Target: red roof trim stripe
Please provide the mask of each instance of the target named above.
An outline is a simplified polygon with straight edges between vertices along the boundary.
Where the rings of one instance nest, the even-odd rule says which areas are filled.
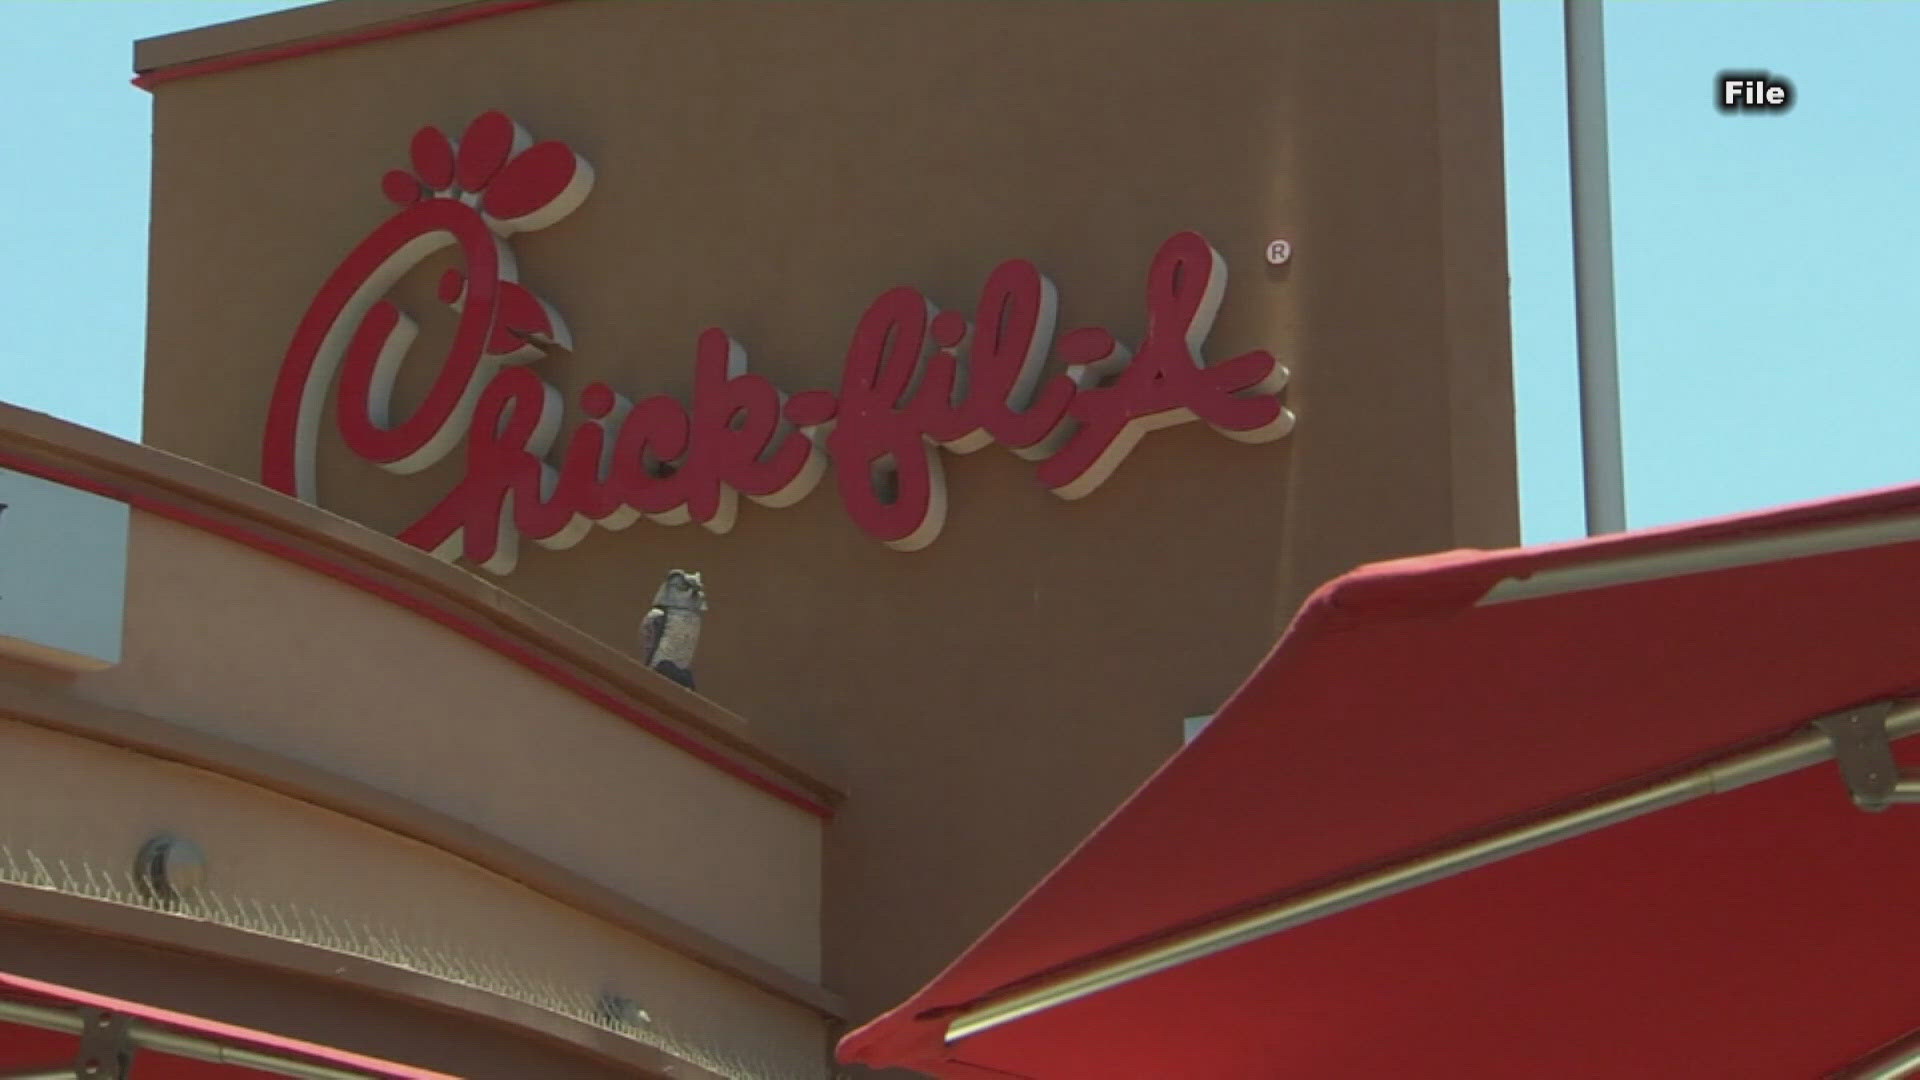
[[[444,27],[547,5],[558,0],[494,0],[453,9],[253,50],[249,50],[140,73],[131,81],[137,87],[149,90],[160,84],[203,75],[216,74]]]

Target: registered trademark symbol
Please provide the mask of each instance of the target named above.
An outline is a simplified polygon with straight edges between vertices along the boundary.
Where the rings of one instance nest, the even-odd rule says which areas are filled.
[[[1292,253],[1292,246],[1290,242],[1283,239],[1270,241],[1266,249],[1266,259],[1270,265],[1279,266],[1288,262]]]

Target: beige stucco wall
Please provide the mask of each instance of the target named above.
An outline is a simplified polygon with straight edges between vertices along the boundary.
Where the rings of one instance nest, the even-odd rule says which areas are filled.
[[[820,823],[431,621],[326,576],[150,514],[135,513],[130,542],[125,650],[120,666],[78,680],[73,690],[86,699],[137,710],[324,767],[447,814],[566,866],[808,979],[818,978]]]
[[[1137,343],[1147,262],[1165,236],[1198,228],[1221,250],[1231,276],[1210,356],[1267,348],[1292,367],[1297,431],[1281,444],[1245,447],[1196,426],[1151,434],[1106,487],[1072,504],[1039,490],[1029,465],[996,448],[946,460],[952,510],[945,534],[925,552],[895,554],[857,532],[828,483],[795,509],[746,508],[733,535],[642,525],[556,553],[531,547],[504,586],[607,642],[625,647],[667,567],[703,570],[714,600],[697,665],[702,692],[830,762],[851,792],[826,846],[825,978],[863,1017],[896,1002],[958,952],[1178,745],[1181,717],[1211,711],[1252,667],[1313,586],[1369,559],[1517,540],[1508,355],[1496,7],[1480,4],[1267,3],[623,4],[575,2],[157,86],[146,437],[158,446],[255,478],[266,403],[292,328],[335,262],[389,212],[377,189],[422,124],[457,132],[481,110],[503,108],[541,138],[566,139],[595,165],[597,188],[578,213],[514,242],[522,279],[566,315],[577,347],[537,363],[568,400],[596,377],[633,396],[689,392],[695,335],[721,325],[747,346],[753,368],[792,392],[836,384],[850,329],[872,296],[903,283],[964,312],[1000,259],[1031,257],[1060,287],[1062,329],[1098,323]],[[413,520],[454,481],[458,460],[403,478],[351,458],[329,423],[319,445],[322,502],[388,533]],[[377,771],[484,816],[498,808],[417,755],[404,766],[353,739],[384,729],[343,720],[330,736],[262,724],[259,737]],[[404,410],[429,379],[450,321],[431,297],[438,261],[395,290],[424,331],[399,386]],[[1261,254],[1274,237],[1295,243],[1292,264],[1270,269]],[[414,706],[432,726],[450,723],[424,690]]]
[[[386,941],[374,953],[439,974],[461,972],[482,988],[510,994],[516,986],[545,984],[551,996],[587,1003],[604,990],[617,990],[649,1010],[655,1039],[674,1050],[692,1049],[744,1067],[741,1076],[824,1076],[825,1023],[818,1015],[585,916],[450,856],[367,825],[209,773],[0,718],[0,840],[14,865],[36,858],[55,876],[99,880],[117,876],[124,891],[135,854],[149,837],[165,831],[194,841],[208,858],[207,894],[226,912],[257,910],[267,925],[288,927],[288,938],[322,946],[349,927],[367,927]]]

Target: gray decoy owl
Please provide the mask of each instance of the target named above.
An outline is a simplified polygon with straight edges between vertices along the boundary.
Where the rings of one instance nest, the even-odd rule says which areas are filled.
[[[669,571],[640,627],[640,657],[646,665],[689,689],[695,687],[692,664],[707,603],[700,573],[675,569]]]

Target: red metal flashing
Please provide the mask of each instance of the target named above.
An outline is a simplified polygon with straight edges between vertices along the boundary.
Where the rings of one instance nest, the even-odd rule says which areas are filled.
[[[557,0],[493,0],[458,8],[263,48],[233,53],[137,74],[132,81],[135,86],[150,90],[159,84],[197,76],[221,73],[258,65],[391,38],[547,5]]]

